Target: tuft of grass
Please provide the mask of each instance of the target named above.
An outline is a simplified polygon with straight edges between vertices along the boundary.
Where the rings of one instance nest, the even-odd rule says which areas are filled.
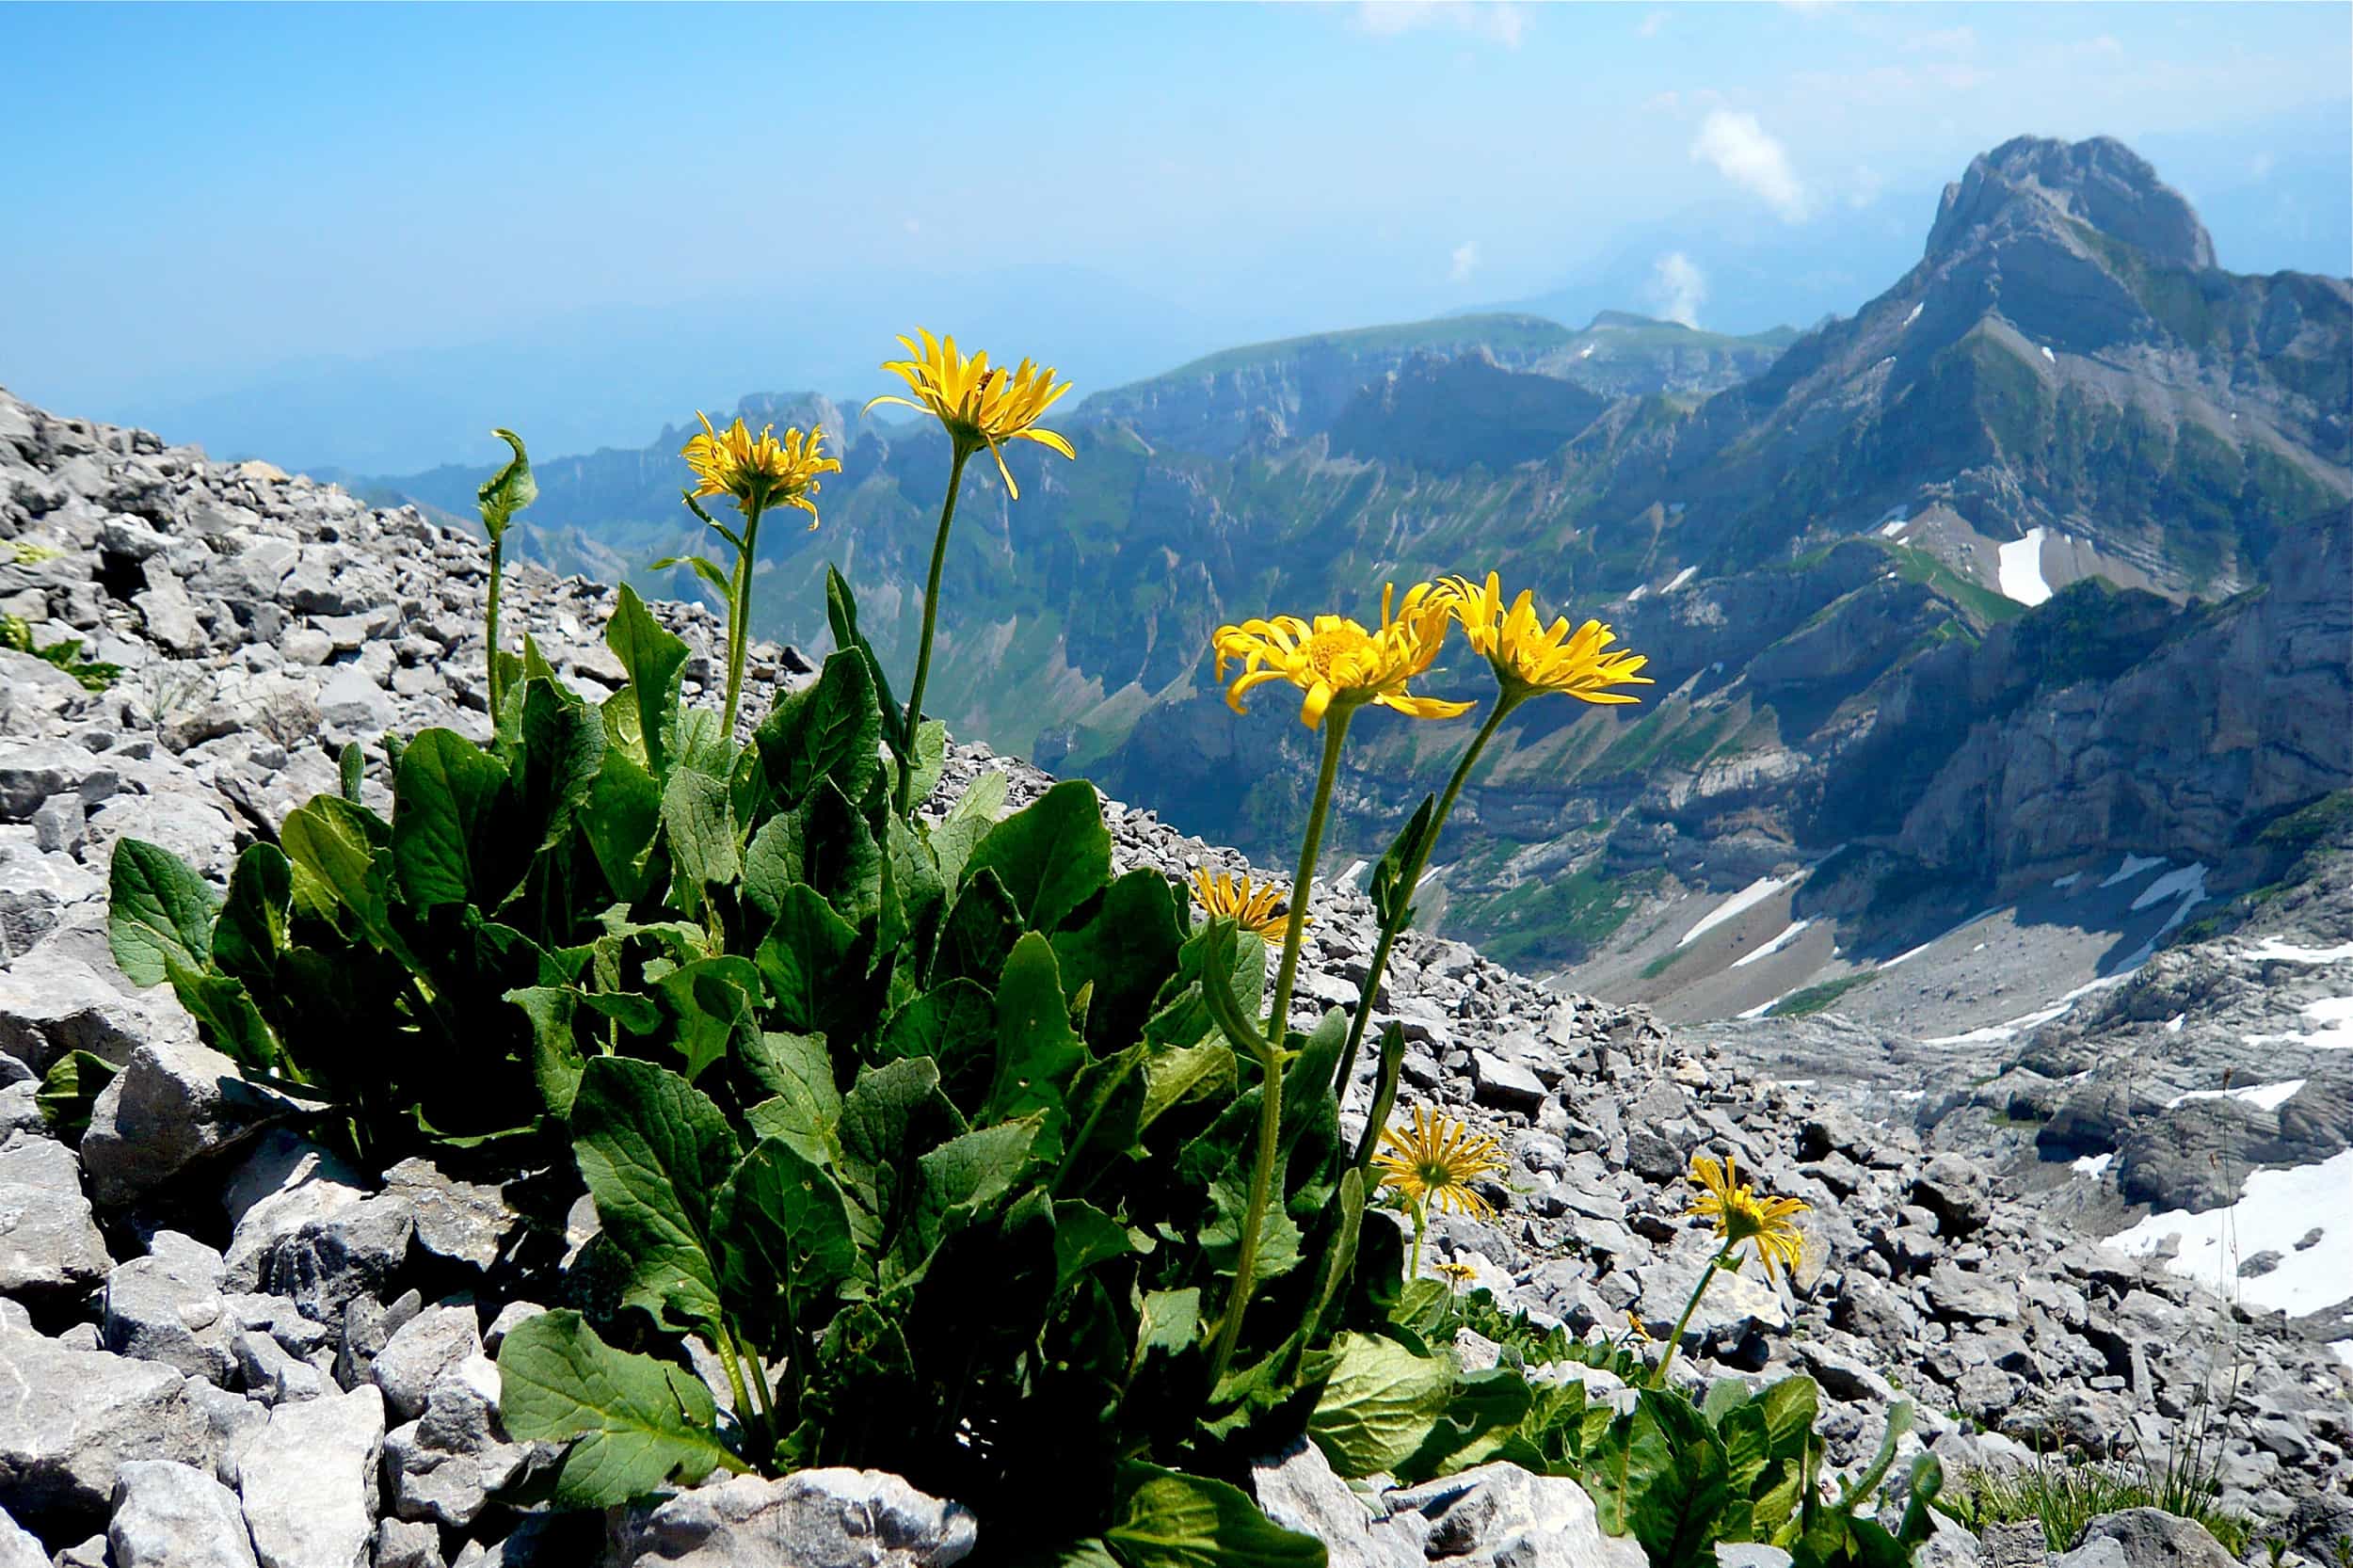
[[[2193,1462],[2194,1449],[2170,1456],[2163,1466],[2098,1463],[2072,1464],[2048,1459],[2022,1467],[1964,1470],[1951,1475],[1934,1506],[1976,1532],[1995,1524],[2039,1521],[2051,1552],[2071,1551],[2087,1524],[2102,1514],[2137,1508],[2153,1508],[2199,1523],[2234,1557],[2243,1557],[2257,1527],[2250,1517],[2220,1507],[2216,1473]]]
[[[1768,1012],[1767,1016],[1779,1018],[1806,1016],[1825,1011],[1849,992],[1869,984],[1878,978],[1879,970],[1874,968],[1806,987],[1778,1001]]]
[[[1641,971],[1641,977],[1646,980],[1657,979],[1675,964],[1689,950],[1678,947],[1649,962]]]

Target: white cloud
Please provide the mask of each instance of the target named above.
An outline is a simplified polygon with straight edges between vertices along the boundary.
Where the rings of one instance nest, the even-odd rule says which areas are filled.
[[[1651,304],[1664,318],[1697,328],[1699,309],[1707,296],[1707,285],[1704,273],[1684,252],[1676,251],[1662,255],[1655,264],[1645,292]]]
[[[1394,36],[1433,28],[1450,28],[1515,49],[1525,33],[1526,18],[1524,8],[1513,0],[1362,0],[1355,11],[1356,24],[1365,31],[1380,36]]]
[[[1459,283],[1467,281],[1480,262],[1479,246],[1475,240],[1466,240],[1452,249],[1450,257],[1449,281]]]
[[[1754,115],[1718,108],[1707,115],[1689,151],[1692,160],[1707,162],[1726,178],[1769,203],[1785,222],[1798,223],[1808,217],[1812,206],[1805,189],[1792,167],[1784,145],[1765,131]]]

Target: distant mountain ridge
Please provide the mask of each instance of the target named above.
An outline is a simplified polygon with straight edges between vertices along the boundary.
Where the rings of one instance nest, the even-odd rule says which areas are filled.
[[[1239,348],[1087,397],[1061,424],[1080,451],[1077,462],[1017,455],[1022,500],[1009,506],[992,474],[968,488],[944,594],[936,708],[959,728],[1248,847],[1281,841],[1298,809],[1305,731],[1274,712],[1237,722],[1209,688],[1207,635],[1220,622],[1273,610],[1369,609],[1383,580],[1492,567],[1574,615],[1600,614],[1651,657],[1660,682],[1641,709],[1529,708],[1471,794],[1444,871],[1454,920],[1501,957],[1572,958],[1606,943],[1646,902],[1692,881],[1734,887],[1853,839],[1956,889],[2042,864],[2003,815],[1945,811],[1947,829],[1902,828],[1925,801],[1961,798],[1954,765],[1999,771],[2003,717],[2025,699],[2080,706],[2214,616],[2243,616],[2279,569],[2342,569],[2353,492],[2353,283],[2221,273],[2187,203],[2126,147],[2020,138],[1980,156],[1945,190],[1920,262],[1856,313],[1801,334],[1726,339],[1645,319],[1604,314],[1580,332],[1529,315],[1466,316]],[[773,634],[822,646],[822,570],[854,564],[875,640],[887,658],[911,645],[944,439],[925,425],[863,421],[818,398],[755,400],[753,419],[814,421],[834,435],[844,472],[825,481],[824,528],[763,540],[760,621]],[[648,451],[546,460],[531,546],[578,570],[647,562],[693,538],[678,502],[673,436]],[[1370,852],[1405,806],[1440,776],[1455,737],[1375,724],[1353,745],[1340,840]],[[2078,819],[2067,853],[2166,851],[2188,822],[2163,810]],[[2168,753],[2179,800],[2193,783],[2220,792],[2201,810],[2262,813],[2254,772]],[[479,474],[444,470],[370,491],[465,514]],[[2217,683],[2191,690],[2199,703],[2233,702],[2261,673],[2222,640]],[[2353,766],[2325,745],[2293,789],[2317,788]],[[2327,702],[2345,688],[2323,652],[2306,700]]]

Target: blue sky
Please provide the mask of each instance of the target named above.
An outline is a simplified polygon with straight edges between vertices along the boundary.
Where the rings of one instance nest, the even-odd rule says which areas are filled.
[[[1099,385],[1241,340],[1425,315],[1554,293],[1744,330],[1858,306],[1915,259],[1939,190],[1975,153],[2016,134],[2121,136],[2199,203],[2233,269],[2353,271],[2353,8],[2341,5],[1398,6],[0,6],[0,117],[13,185],[0,254],[0,384],[56,408],[108,418],[195,423],[165,433],[232,447],[279,436],[294,461],[371,463],[472,452],[473,413],[439,447],[423,428],[392,446],[303,431],[289,405],[382,383],[499,382],[574,440],[644,441],[677,399],[810,385],[835,391],[913,321],[1051,332],[1066,318],[1069,344],[1021,343]],[[532,365],[575,367],[534,387]]]

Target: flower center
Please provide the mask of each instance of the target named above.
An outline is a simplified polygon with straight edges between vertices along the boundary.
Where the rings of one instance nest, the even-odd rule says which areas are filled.
[[[1309,638],[1305,648],[1307,663],[1319,678],[1335,688],[1346,688],[1364,684],[1377,665],[1372,640],[1364,631],[1349,625],[1316,631]]]

